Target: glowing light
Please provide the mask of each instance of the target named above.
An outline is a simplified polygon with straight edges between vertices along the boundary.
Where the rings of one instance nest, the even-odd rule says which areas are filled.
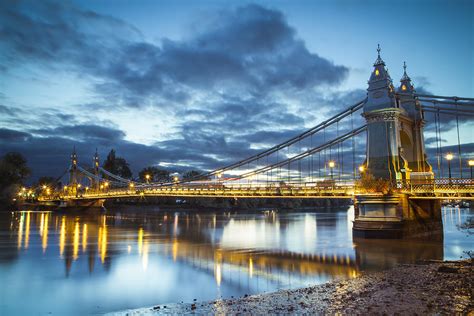
[[[173,178],[175,182],[178,182],[179,178],[180,177],[176,176]]]
[[[179,244],[177,240],[178,239],[174,239],[173,241],[172,248],[172,253],[173,261],[176,262],[178,252],[178,248]]]
[[[29,244],[30,226],[30,212],[27,212],[26,220],[25,235],[25,243],[24,248],[27,249]]]
[[[143,228],[140,228],[138,232],[138,237],[137,244],[139,255],[143,254],[142,253],[143,247]]]
[[[222,178],[222,173],[218,173],[217,176],[217,178],[220,178],[218,179]]]
[[[328,165],[329,167],[330,168],[334,168],[335,166],[335,162],[333,161],[329,161]]]
[[[25,191],[26,191],[26,188],[24,187],[20,190]]]
[[[62,217],[62,221],[61,223],[59,243],[60,256],[62,257],[63,255],[65,245],[66,233],[65,217]]]
[[[149,246],[147,242],[145,242],[143,248],[142,265],[145,272],[147,270],[148,262],[148,256]]]
[[[22,244],[23,229],[24,221],[24,213],[21,213],[20,221],[19,225],[18,234],[18,249],[20,249]]]
[[[365,166],[361,165],[360,167],[359,165],[359,170],[362,174],[365,170]]]
[[[132,188],[134,187],[134,183],[129,183],[129,187]]]
[[[215,267],[215,278],[217,286],[220,286],[222,277],[221,264],[220,262],[216,262]]]
[[[150,179],[150,175],[148,174],[146,174],[145,177],[148,181]]]
[[[253,276],[253,262],[252,258],[249,258],[249,277],[252,278]]]
[[[127,250],[128,254],[130,254],[132,249],[131,245],[128,245]]]
[[[80,188],[81,188],[81,184],[78,184],[77,187]]]
[[[83,225],[82,242],[82,251],[85,252],[87,248],[87,239],[88,233],[87,228],[87,224],[85,224]]]
[[[42,188],[45,189],[48,187],[45,185],[43,185]]]
[[[402,85],[402,90],[405,91],[407,90],[406,85]]]
[[[48,219],[49,215],[47,212],[45,215],[43,230],[42,235],[42,245],[43,253],[44,253],[47,247],[48,241]]]
[[[446,159],[449,161],[451,161],[454,157],[455,156],[451,153],[449,153],[446,155]]]
[[[109,182],[105,182],[104,185],[106,187],[110,186],[109,185]]]
[[[79,224],[80,223],[76,222],[75,225],[73,241],[73,260],[75,260],[78,258],[79,246],[79,234],[80,236],[79,229]]]
[[[375,75],[378,76],[379,76],[379,73],[380,75],[379,69],[376,69],[375,71]]]
[[[474,160],[468,160],[468,166],[473,167],[474,165]]]

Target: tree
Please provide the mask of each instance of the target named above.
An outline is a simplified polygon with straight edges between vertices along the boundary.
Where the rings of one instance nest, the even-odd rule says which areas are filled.
[[[203,174],[203,173],[204,172],[195,170],[191,170],[186,172],[183,174],[183,180],[189,180],[197,177]],[[204,177],[199,177],[199,180],[209,180],[209,177],[206,177],[202,176]]]
[[[19,153],[11,152],[4,155],[0,160],[0,200],[11,201],[16,192],[23,183],[25,179],[29,176],[31,172],[27,165],[27,160]]]
[[[113,174],[125,178],[130,178],[132,177],[132,173],[129,167],[129,165],[124,158],[118,157],[116,157],[115,151],[113,148],[109,153],[106,160],[105,160],[103,164],[103,168]]]
[[[143,168],[139,173],[139,177],[141,181],[146,182],[167,182],[171,181],[170,172],[164,169],[161,169],[157,167],[153,166],[148,166],[150,167]],[[149,179],[147,179],[147,174],[149,177]]]

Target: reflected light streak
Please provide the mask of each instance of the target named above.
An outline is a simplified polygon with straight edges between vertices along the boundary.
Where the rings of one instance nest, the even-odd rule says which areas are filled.
[[[249,258],[249,277],[252,278],[253,276],[253,262],[252,258]]]
[[[28,210],[26,218],[25,236],[25,243],[24,248],[27,249],[29,245],[29,241],[30,227],[30,216],[31,214]]]
[[[24,221],[24,213],[21,213],[19,226],[18,233],[18,249],[20,249],[22,244],[23,229]]]
[[[179,244],[176,238],[175,240],[174,238],[172,248],[172,253],[173,261],[176,262],[178,251],[178,246]]]
[[[60,233],[59,248],[60,252],[60,256],[62,257],[64,252],[65,242],[66,236],[66,232],[65,217],[63,216],[61,220]]]
[[[106,256],[107,252],[107,226],[104,226],[101,231],[101,243],[100,241],[101,248],[100,252],[101,262],[104,263],[105,261]]]
[[[143,247],[142,264],[144,271],[146,271],[148,266],[148,256],[149,246],[147,241],[145,241]]]
[[[82,251],[85,252],[87,248],[87,241],[88,235],[87,224],[85,224],[83,225],[82,242]]]
[[[75,224],[73,242],[73,260],[77,260],[78,256],[79,248],[79,234],[80,236],[79,227],[79,222],[76,222]]]
[[[139,228],[138,234],[138,238],[137,243],[138,251],[139,255],[141,255],[143,250],[143,228]]]
[[[44,227],[44,215],[46,214],[42,213],[41,214],[40,225],[39,232],[40,236],[42,236]]]
[[[45,214],[43,230],[42,235],[42,246],[43,252],[44,254],[47,247],[48,241],[48,237],[49,223],[48,221],[49,217],[49,213],[47,213]]]
[[[179,218],[177,214],[175,214],[174,220],[173,231],[173,235],[176,236],[178,228],[178,222]]]
[[[221,274],[221,264],[220,262],[216,262],[215,265],[215,278],[217,286],[220,286],[221,282],[222,275]]]

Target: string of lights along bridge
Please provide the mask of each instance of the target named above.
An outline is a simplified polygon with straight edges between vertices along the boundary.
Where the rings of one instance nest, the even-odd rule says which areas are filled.
[[[98,153],[94,154],[92,167],[82,167],[74,150],[68,170],[69,180],[59,191],[44,187],[39,201],[86,201],[147,196],[262,198],[349,198],[361,192],[374,193],[386,184],[388,191],[409,194],[412,199],[454,198],[463,199],[474,199],[474,182],[472,173],[474,159],[469,152],[464,152],[461,138],[468,142],[472,141],[473,132],[474,98],[417,94],[404,65],[404,73],[397,88],[393,83],[378,48],[378,55],[370,75],[366,98],[353,104],[326,120],[298,135],[248,158],[188,179],[175,176],[168,182],[151,182],[149,176],[142,182],[126,179],[101,168]],[[451,146],[448,152],[443,145],[448,136],[452,138],[454,129],[456,145]],[[429,146],[425,146],[424,136],[431,138]],[[370,188],[374,184],[380,188]]]

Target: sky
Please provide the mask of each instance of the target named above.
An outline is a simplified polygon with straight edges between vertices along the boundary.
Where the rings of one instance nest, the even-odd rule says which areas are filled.
[[[381,53],[396,87],[402,75],[404,62],[417,90],[442,95],[474,97],[474,2],[453,0],[371,1],[158,1],[95,0],[53,1],[18,1],[0,0],[0,154],[16,150],[26,157],[35,177],[60,175],[67,167],[72,147],[76,146],[80,163],[89,165],[96,147],[103,158],[113,148],[128,161],[135,173],[147,165],[160,165],[172,170],[193,169],[212,169],[246,157],[297,134],[365,97],[368,79],[377,56],[376,47],[381,44]],[[453,128],[447,127],[445,145],[454,145]],[[463,142],[473,142],[469,135],[464,135]]]

